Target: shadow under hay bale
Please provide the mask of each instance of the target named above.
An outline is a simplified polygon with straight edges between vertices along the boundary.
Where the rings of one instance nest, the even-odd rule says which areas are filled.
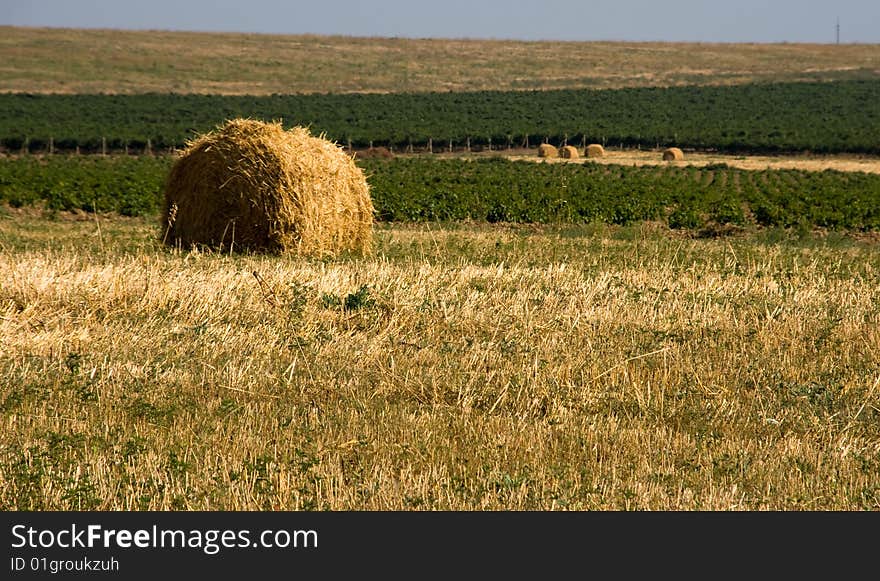
[[[578,149],[576,147],[569,145],[565,145],[560,150],[560,154],[562,158],[569,159],[577,159],[580,157]]]
[[[671,147],[664,150],[662,157],[664,161],[680,161],[684,159],[684,155],[681,149],[675,147]]]
[[[192,141],[173,164],[166,182],[162,215],[163,236],[167,244],[189,246],[195,244],[242,250],[317,256],[331,256],[346,251],[369,255],[372,245],[373,207],[366,178],[350,156],[332,142],[312,135],[302,126],[285,131],[281,124],[245,119],[233,119]]]
[[[586,147],[585,154],[587,158],[599,158],[605,156],[605,151],[604,147],[600,144],[591,144]]]
[[[544,158],[555,158],[559,156],[559,152],[557,148],[550,144],[544,143],[539,146],[538,151],[538,156]]]

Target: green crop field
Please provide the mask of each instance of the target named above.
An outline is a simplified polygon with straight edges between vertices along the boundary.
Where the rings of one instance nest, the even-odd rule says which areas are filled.
[[[46,151],[51,146],[55,149],[92,151],[133,149],[142,152],[149,140],[152,148],[180,147],[198,132],[207,131],[230,117],[245,117],[283,121],[286,126],[305,125],[346,146],[389,145],[398,149],[432,147],[440,152],[450,145],[461,151],[466,145],[501,148],[567,140],[580,145],[591,142],[630,147],[649,147],[673,145],[738,152],[789,152],[794,151],[880,153],[880,80],[843,82],[771,84],[717,87],[636,88],[613,90],[499,91],[458,93],[235,96],[156,94],[126,95],[54,95],[0,94],[0,143],[9,150]]]
[[[368,176],[377,220],[395,222],[475,221],[550,224],[629,224],[641,221],[661,221],[676,229],[696,230],[714,225],[825,228],[856,231],[880,230],[880,175],[853,172],[785,170],[748,171],[721,165],[701,167],[636,167],[587,163],[550,164],[492,158],[468,160],[413,157],[388,160],[363,160],[357,161]],[[76,210],[114,212],[130,216],[156,213],[172,158],[147,156],[57,156],[0,159],[0,201],[16,207],[39,204],[50,210]]]

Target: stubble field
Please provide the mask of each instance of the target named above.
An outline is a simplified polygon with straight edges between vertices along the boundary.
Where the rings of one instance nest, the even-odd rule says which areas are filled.
[[[713,240],[670,234],[662,225],[541,227],[467,224],[380,225],[374,257],[323,261],[165,249],[153,221],[92,215],[76,220],[8,209],[0,220],[0,404],[0,505],[10,509],[264,509],[567,510],[600,509],[707,510],[875,510],[880,507],[880,348],[880,260],[875,244],[834,234],[801,236],[769,230]]]

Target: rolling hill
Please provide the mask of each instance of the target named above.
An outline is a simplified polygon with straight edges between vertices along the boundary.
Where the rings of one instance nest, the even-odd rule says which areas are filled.
[[[337,36],[286,35],[9,27],[0,27],[0,92],[65,93],[129,93],[158,92],[248,95],[303,93],[364,93],[585,88],[742,84],[755,82],[872,79],[880,77],[880,45],[754,44],[727,44],[525,41],[454,39],[365,38]]]

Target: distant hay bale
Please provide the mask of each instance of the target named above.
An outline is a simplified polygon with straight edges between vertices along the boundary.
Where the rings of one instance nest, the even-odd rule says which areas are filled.
[[[555,158],[559,156],[559,152],[557,148],[549,143],[544,143],[539,146],[538,151],[538,156],[544,158]]]
[[[234,119],[191,141],[174,163],[166,181],[162,214],[164,241],[172,245],[204,244],[208,246],[292,254],[326,256],[345,251],[366,254],[371,252],[373,208],[366,179],[351,157],[335,144],[321,137],[312,136],[306,128],[296,127],[286,131],[280,123],[268,123],[247,119]]]
[[[586,147],[585,153],[587,158],[595,158],[604,157],[605,153],[604,147],[600,144],[591,144]]]
[[[578,149],[576,147],[569,145],[565,145],[560,150],[560,154],[562,158],[569,159],[578,159],[580,156]]]
[[[390,159],[394,157],[394,155],[387,147],[381,146],[376,147],[371,147],[367,149],[358,151],[355,154],[356,158],[361,159]]]
[[[663,150],[663,161],[680,161],[684,159],[684,155],[681,149],[675,147],[671,147]]]

